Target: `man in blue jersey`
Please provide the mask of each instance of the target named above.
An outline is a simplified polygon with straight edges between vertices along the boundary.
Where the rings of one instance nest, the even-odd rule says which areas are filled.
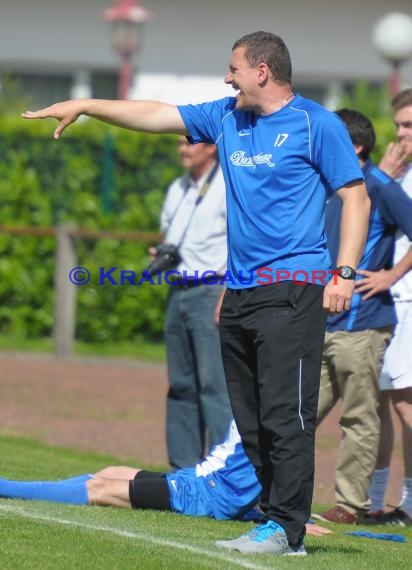
[[[325,316],[323,308],[335,314],[349,308],[354,288],[354,270],[360,258],[367,231],[369,201],[359,166],[347,131],[337,117],[319,105],[293,93],[291,83],[291,62],[288,50],[281,37],[265,32],[256,32],[243,37],[234,44],[225,81],[237,91],[236,96],[198,105],[174,106],[157,102],[84,100],[62,102],[42,110],[22,114],[27,119],[54,117],[60,121],[54,135],[57,139],[67,126],[83,114],[133,130],[184,134],[192,143],[207,142],[216,144],[226,184],[228,220],[228,257],[227,288],[220,316],[220,328],[222,355],[231,404],[245,450],[256,469],[262,488],[260,503],[268,522],[237,540],[218,542],[218,546],[241,551],[285,555],[306,555],[303,540],[312,500],[314,467],[314,439]],[[327,192],[337,192],[343,201],[342,235],[335,277],[329,281],[330,260],[324,232],[324,210]]]
[[[371,477],[376,464],[380,427],[378,412],[379,396],[379,378],[385,350],[391,339],[396,322],[396,315],[389,283],[372,290],[368,281],[359,279],[350,310],[328,318],[323,358],[319,400],[318,421],[322,421],[340,398],[342,403],[340,423],[343,433],[338,455],[336,475],[336,506],[325,512],[313,516],[322,520],[352,524],[363,517],[370,505],[368,493]],[[372,205],[366,247],[358,268],[361,275],[368,275],[372,272],[391,270],[392,284],[402,278],[412,267],[412,247],[393,265],[393,254],[395,235],[399,228],[412,240],[412,201],[399,184],[372,163],[369,157],[375,143],[375,133],[371,122],[365,115],[353,110],[343,109],[337,112],[347,127],[359,159]],[[332,259],[336,258],[339,245],[339,227],[342,203],[334,195],[327,204],[326,217],[326,228]]]
[[[252,465],[244,452],[235,422],[232,420],[225,440],[214,448],[206,458],[195,466],[182,469],[169,473],[163,473],[122,466],[107,467],[92,475],[86,474],[54,482],[50,481],[14,481],[0,478],[0,497],[30,500],[38,500],[78,505],[94,505],[170,511],[180,514],[199,517],[203,516],[223,520],[233,519],[246,520],[258,520],[261,514],[255,507],[261,488]],[[310,523],[308,533],[315,535],[327,534],[331,531]]]

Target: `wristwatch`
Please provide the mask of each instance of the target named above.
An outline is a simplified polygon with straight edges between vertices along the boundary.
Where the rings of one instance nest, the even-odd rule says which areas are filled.
[[[355,280],[356,276],[356,270],[351,267],[347,265],[342,265],[338,267],[335,269],[337,275],[344,279],[349,280]]]

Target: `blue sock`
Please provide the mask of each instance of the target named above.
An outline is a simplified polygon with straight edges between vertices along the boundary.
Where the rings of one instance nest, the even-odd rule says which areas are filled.
[[[41,500],[68,504],[83,505],[88,504],[88,498],[87,489],[85,481],[76,483],[38,481],[28,482],[12,481],[4,479],[0,479],[0,497],[24,499],[29,500]]]
[[[94,477],[90,474],[84,474],[82,475],[76,476],[74,477],[61,480],[57,481],[60,483],[73,484],[84,482]]]

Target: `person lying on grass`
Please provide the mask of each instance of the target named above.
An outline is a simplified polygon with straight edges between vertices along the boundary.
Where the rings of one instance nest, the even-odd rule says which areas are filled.
[[[204,516],[221,520],[265,520],[264,514],[256,507],[261,489],[253,466],[245,454],[235,422],[232,420],[224,442],[214,447],[208,456],[194,467],[184,468],[173,472],[163,473],[123,466],[113,466],[107,467],[93,474],[86,474],[55,482],[45,481],[33,481],[29,482],[0,479],[0,497],[48,501],[69,504],[111,506],[138,509],[153,509],[200,517]],[[332,531],[314,524],[306,524],[306,534],[321,536]]]

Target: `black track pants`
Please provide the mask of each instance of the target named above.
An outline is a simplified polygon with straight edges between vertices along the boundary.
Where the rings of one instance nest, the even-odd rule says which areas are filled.
[[[255,467],[263,489],[260,503],[269,518],[279,523],[285,528],[290,544],[299,544],[304,536],[304,525],[310,515],[314,475],[314,444],[321,361],[324,337],[325,314],[322,308],[323,287],[310,284],[297,285],[289,280],[281,283],[240,290],[228,290],[225,295],[220,317],[220,333],[223,361],[231,404],[245,450]]]

